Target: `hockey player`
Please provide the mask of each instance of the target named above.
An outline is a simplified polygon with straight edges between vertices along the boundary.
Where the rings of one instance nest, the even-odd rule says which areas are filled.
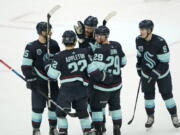
[[[88,72],[90,75],[91,80],[93,80],[93,89],[91,95],[91,101],[92,117],[96,131],[97,131],[96,135],[103,135],[102,127],[103,125],[103,115],[102,108],[107,104],[109,105],[109,109],[112,117],[114,129],[113,132],[114,135],[119,135],[121,134],[120,130],[122,123],[122,119],[120,101],[120,90],[122,86],[121,72],[121,68],[125,66],[126,64],[126,58],[121,46],[118,42],[112,41],[108,41],[108,37],[110,33],[110,29],[105,26],[99,26],[95,31],[95,38],[97,42],[97,43],[101,44],[101,47],[96,49],[94,54],[93,61],[88,67]]]
[[[71,103],[76,111],[76,112],[81,124],[81,127],[83,131],[84,135],[92,135],[91,128],[91,124],[87,110],[88,89],[87,88],[88,83],[87,82],[87,66],[89,62],[88,54],[86,49],[80,48],[82,49],[76,48],[77,49],[74,48],[76,43],[76,34],[72,31],[65,31],[62,37],[62,42],[65,46],[65,50],[61,52],[57,55],[54,58],[51,65],[50,66],[47,73],[49,77],[53,79],[57,79],[60,75],[60,81],[61,85],[60,90],[57,101],[60,106],[65,109],[65,110],[70,111],[71,107]],[[57,110],[58,121],[59,135],[67,135],[68,133],[68,122],[66,118],[66,113],[61,110]]]
[[[75,31],[79,39],[79,48],[85,48],[87,49],[90,56],[93,57],[95,49],[99,47],[99,45],[96,41],[94,37],[94,31],[96,28],[98,24],[98,19],[96,17],[92,16],[88,16],[84,21],[84,25],[81,21],[78,21],[78,26],[74,26]],[[105,108],[103,108],[104,115],[103,122],[103,132],[106,132],[105,122],[106,122],[105,112]],[[92,88],[92,84],[90,82],[89,87],[90,92]],[[88,106],[89,110],[90,114],[91,114],[90,106],[89,108]],[[107,22],[103,22],[105,26],[105,24]]]
[[[36,27],[37,32],[39,36],[38,39],[32,42],[28,43],[25,49],[23,60],[21,68],[24,75],[27,81],[27,88],[32,90],[31,99],[32,97],[32,119],[33,135],[40,135],[40,127],[42,119],[42,114],[46,105],[47,100],[37,92],[37,90],[41,91],[47,95],[48,93],[48,78],[44,69],[43,63],[48,59],[47,50],[47,36],[48,34],[52,35],[51,28],[51,24],[49,32],[47,32],[47,23],[45,22],[39,22]],[[50,128],[49,135],[54,135],[58,131],[56,130],[57,120],[55,110],[56,110],[55,106],[51,104],[51,105],[48,109],[48,115]],[[53,57],[54,54],[60,51],[58,44],[55,40],[51,39],[50,40],[50,57]],[[50,82],[51,90],[51,98],[55,100],[58,94],[58,85],[57,81],[52,81]]]
[[[152,33],[154,26],[153,22],[150,20],[144,20],[139,23],[140,34],[141,35],[136,38],[137,60],[137,66],[136,64],[138,74],[141,78],[142,84],[142,90],[144,93],[145,104],[145,108],[148,118],[146,124],[145,122],[145,127],[148,128],[152,127],[152,126],[154,122],[154,116],[155,102],[154,104],[155,96],[155,84],[157,83],[159,90],[167,108],[171,116],[172,121],[173,125],[177,128],[180,127],[180,124],[177,115],[177,110],[175,101],[173,97],[172,88],[172,83],[171,76],[169,68],[169,64],[170,54],[168,46],[165,40],[161,37]]]
[[[97,26],[98,22],[98,19],[96,17],[92,16],[88,16],[84,21],[84,25],[81,21],[78,21],[78,26],[74,26],[74,28],[79,40],[78,43],[79,41],[79,48],[88,48],[92,49],[90,48],[94,49],[94,46],[93,46],[95,42],[94,36],[93,35],[94,31]]]

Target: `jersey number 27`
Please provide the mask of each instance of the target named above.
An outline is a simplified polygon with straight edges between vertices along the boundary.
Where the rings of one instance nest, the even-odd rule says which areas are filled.
[[[71,70],[71,73],[76,72],[79,70],[81,72],[85,71],[84,70],[87,66],[87,61],[85,60],[80,60],[77,62],[73,62],[68,64],[68,69]]]

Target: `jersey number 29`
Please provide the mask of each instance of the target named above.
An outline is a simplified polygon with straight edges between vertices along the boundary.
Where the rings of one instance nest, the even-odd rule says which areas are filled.
[[[119,75],[120,73],[120,60],[118,55],[114,56],[108,56],[106,60],[108,62],[106,66],[105,71],[109,71],[108,72],[113,74],[114,75]],[[112,67],[114,68],[111,68]]]

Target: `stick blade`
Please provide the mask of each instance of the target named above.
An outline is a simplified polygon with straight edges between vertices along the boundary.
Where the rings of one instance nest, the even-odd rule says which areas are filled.
[[[132,122],[134,120],[132,119],[131,119],[128,123],[129,126]]]
[[[48,16],[52,17],[51,16],[62,6],[59,5],[54,6],[48,13]]]
[[[108,21],[109,20],[117,14],[117,12],[115,11],[110,12],[107,16],[106,16],[104,20]]]

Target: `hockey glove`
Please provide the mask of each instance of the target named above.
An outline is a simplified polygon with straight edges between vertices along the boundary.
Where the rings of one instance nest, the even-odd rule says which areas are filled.
[[[138,76],[141,77],[141,72],[142,68],[141,67],[137,62],[136,67]]]
[[[112,84],[113,80],[113,75],[111,73],[105,72],[101,72],[103,73],[103,77],[101,81],[102,82],[105,84],[110,85],[108,84]]]
[[[140,78],[141,76],[141,69],[138,69],[137,67],[137,73]]]
[[[161,75],[157,70],[153,69],[150,73],[149,77],[150,75],[150,79],[151,78],[155,80],[157,80]]]
[[[37,78],[35,77],[36,78],[27,79],[26,81],[26,85],[27,89],[35,90],[37,87]]]
[[[85,29],[84,24],[80,21],[77,22],[78,26],[74,25],[74,29],[77,35],[80,40],[84,40],[85,36]]]
[[[113,80],[113,75],[109,73],[103,71],[97,70],[89,75],[91,75],[91,79],[92,77],[95,82],[100,82],[106,84],[111,84]]]

